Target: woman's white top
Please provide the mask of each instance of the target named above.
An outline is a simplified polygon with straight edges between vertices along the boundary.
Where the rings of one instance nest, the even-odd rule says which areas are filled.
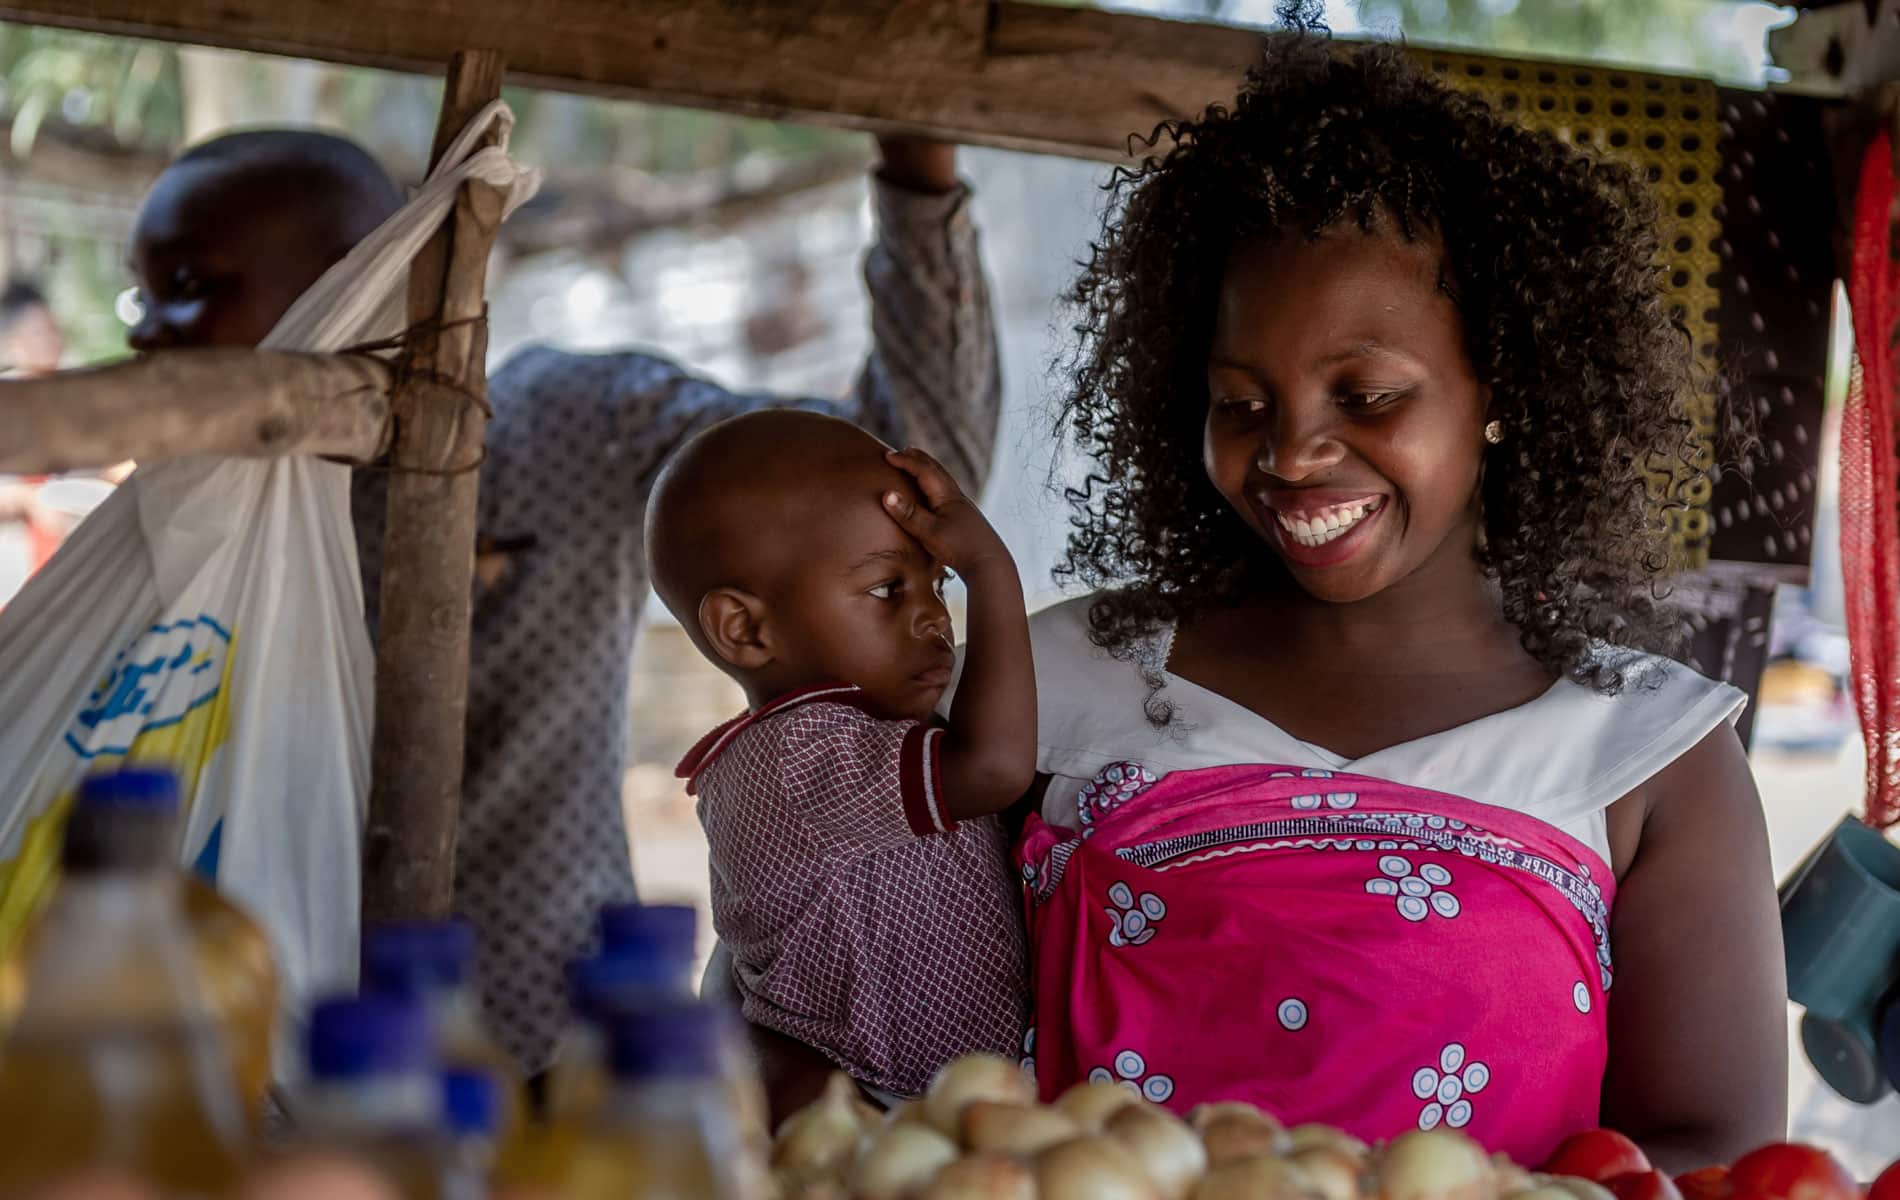
[[[1053,824],[1076,828],[1075,795],[1107,765],[1120,761],[1138,763],[1157,776],[1173,771],[1252,762],[1280,764],[1370,776],[1528,813],[1564,830],[1610,861],[1605,810],[1692,748],[1721,723],[1735,723],[1747,701],[1745,693],[1665,659],[1630,653],[1634,683],[1612,698],[1565,679],[1528,703],[1352,760],[1296,738],[1247,708],[1167,671],[1174,630],[1166,628],[1128,656],[1112,656],[1089,640],[1088,613],[1093,596],[1083,596],[1042,610],[1030,618],[1039,707],[1038,770],[1053,776],[1043,802],[1043,818]],[[1147,713],[1155,699],[1172,707],[1172,721],[1158,728]]]

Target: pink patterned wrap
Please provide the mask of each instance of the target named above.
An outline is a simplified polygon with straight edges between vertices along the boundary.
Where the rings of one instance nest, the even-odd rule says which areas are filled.
[[[1269,766],[1228,766],[1172,773],[1156,784],[1138,766],[1115,765],[1079,796],[1080,835],[1031,818],[1016,852],[1028,895],[1035,1021],[1024,1046],[1045,1101],[1086,1077],[1117,1081],[1178,1112],[1214,1100],[1249,1100],[1291,1124],[1319,1120],[1375,1141],[1415,1128],[1454,1127],[1524,1163],[1539,1164],[1566,1134],[1596,1125],[1606,1058],[1605,993],[1612,979],[1608,924],[1615,880],[1600,856],[1569,835],[1523,813],[1370,778]]]

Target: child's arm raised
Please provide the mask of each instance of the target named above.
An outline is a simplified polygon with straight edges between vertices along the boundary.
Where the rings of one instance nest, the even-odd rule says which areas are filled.
[[[940,464],[917,449],[887,455],[891,464],[915,479],[925,505],[895,490],[885,495],[886,512],[940,562],[964,579],[969,599],[968,631],[963,669],[939,756],[945,810],[956,821],[1002,812],[1021,797],[1034,779],[1037,710],[1033,664],[1022,590],[1015,564],[1001,538]]]

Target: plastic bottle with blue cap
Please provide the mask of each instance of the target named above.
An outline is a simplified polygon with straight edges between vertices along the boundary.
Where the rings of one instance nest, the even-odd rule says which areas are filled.
[[[272,1079],[280,984],[268,936],[251,916],[202,877],[175,866],[180,876],[185,914],[204,975],[203,981],[227,1037],[240,1096],[248,1121],[257,1126]],[[134,766],[98,773],[85,785],[97,802],[102,790],[148,796],[177,795],[176,777],[162,768]],[[18,1011],[26,957],[43,921],[43,915],[28,919],[20,937],[0,963],[0,1034],[10,1027]]]
[[[720,1200],[741,1200],[754,1194],[755,1182],[764,1178],[763,1162],[752,1162],[753,1149],[743,1139],[722,1072],[721,1055],[732,1018],[722,1010],[693,1002],[672,1002],[604,1017],[610,1085],[603,1104],[581,1124],[573,1151],[565,1157],[557,1190],[567,1200],[658,1200],[689,1196]]]
[[[448,1067],[441,1071],[443,1127],[445,1143],[445,1167],[443,1179],[443,1200],[488,1200],[500,1167],[504,1096],[492,1073]]]
[[[0,1194],[12,1194],[85,1165],[118,1168],[147,1180],[167,1195],[217,1195],[234,1187],[247,1155],[250,1131],[234,1078],[228,1038],[208,989],[185,907],[181,874],[175,867],[179,799],[176,779],[169,772],[129,768],[89,778],[81,786],[67,820],[61,856],[62,877],[25,950],[21,1006],[0,1048],[0,1125],[7,1149],[0,1157]]]
[[[515,1062],[485,1028],[471,978],[477,943],[474,927],[462,921],[388,923],[367,929],[362,937],[362,991],[410,997],[420,1002],[428,1013],[439,1060],[445,1072],[482,1073],[492,1078],[499,1106],[497,1136],[503,1143],[513,1138],[521,1126],[521,1079]]]
[[[313,1148],[346,1154],[377,1170],[408,1200],[443,1200],[448,1151],[444,1128],[444,1089],[425,1007],[411,998],[373,994],[325,999],[311,1008],[307,1030],[307,1075],[291,1112],[301,1141]]]
[[[549,1080],[549,1110],[555,1122],[581,1120],[598,1106],[608,1089],[604,1019],[609,1013],[694,999],[693,972],[696,951],[697,915],[691,906],[629,903],[604,905],[599,914],[600,949],[596,955],[569,965],[570,996],[575,1019],[561,1041]]]

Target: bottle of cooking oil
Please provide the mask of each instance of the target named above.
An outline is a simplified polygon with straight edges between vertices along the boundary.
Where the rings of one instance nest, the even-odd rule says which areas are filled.
[[[698,917],[689,905],[608,904],[600,912],[600,952],[569,966],[570,993],[575,1019],[562,1039],[549,1080],[549,1111],[555,1122],[581,1120],[601,1103],[608,1090],[604,1021],[609,1014],[651,1004],[689,1001],[695,994],[692,977]]]
[[[446,1144],[443,1135],[443,1085],[435,1056],[427,1011],[419,1002],[401,997],[368,994],[322,1000],[311,1009],[308,1028],[308,1074],[292,1111],[300,1140],[312,1148],[351,1155],[380,1172],[405,1200],[444,1200]]]
[[[362,991],[409,997],[422,1004],[428,1013],[440,1063],[445,1072],[480,1073],[493,1079],[497,1103],[497,1137],[505,1143],[520,1127],[521,1079],[514,1060],[491,1037],[484,1025],[471,977],[476,945],[475,933],[471,925],[460,921],[391,923],[366,930],[362,942]]]
[[[0,1049],[0,1125],[7,1149],[0,1157],[0,1196],[88,1165],[118,1168],[147,1180],[167,1195],[219,1196],[235,1187],[247,1150],[248,1130],[236,1088],[226,1036],[207,990],[186,913],[181,877],[172,864],[179,804],[176,779],[169,772],[127,768],[84,781],[67,822],[61,856],[62,878],[39,922],[24,961],[22,1005]]]
[[[583,1124],[561,1176],[560,1194],[567,1200],[682,1200],[687,1197],[715,1200],[751,1200],[755,1180],[764,1178],[762,1164],[750,1163],[720,1064],[727,1017],[720,1009],[694,1003],[676,1003],[613,1016],[606,1022],[610,1086],[603,1105]]]
[[[577,1020],[564,1040],[551,1081],[550,1096],[554,1121],[584,1122],[601,1104],[610,1087],[606,1058],[606,1031],[617,1018],[697,1000],[695,973],[697,913],[686,905],[617,904],[605,906],[600,913],[600,953],[571,967],[570,983]],[[715,1020],[719,1067],[741,1147],[740,1165],[763,1160],[770,1148],[769,1109],[736,1019],[723,1015]],[[742,1181],[749,1194],[761,1181],[748,1178]]]
[[[203,973],[204,988],[226,1034],[241,1105],[254,1126],[260,1118],[271,1081],[279,989],[279,981],[268,937],[255,920],[203,878],[180,870],[185,914]],[[18,1016],[26,962],[45,919],[42,904],[0,964],[0,1037]]]
[[[502,1159],[501,1126],[503,1106],[503,1094],[493,1074],[450,1067],[442,1071],[442,1092],[444,1155],[443,1200],[488,1200],[497,1178]]]
[[[695,959],[698,919],[696,910],[690,905],[629,902],[603,905],[599,913],[600,954],[604,957],[644,956],[653,958],[671,968],[673,989],[682,994],[691,994],[694,989],[692,970]]]
[[[197,875],[187,875],[183,887],[185,909],[209,998],[228,1037],[238,1091],[247,1119],[259,1123],[271,1082],[279,995],[279,982],[268,937],[261,926],[239,906]]]

